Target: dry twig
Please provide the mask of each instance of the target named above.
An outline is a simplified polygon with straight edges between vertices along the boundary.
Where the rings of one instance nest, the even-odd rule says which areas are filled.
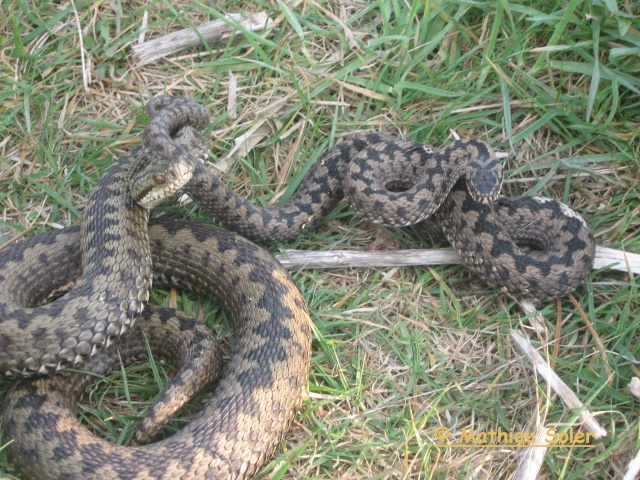
[[[512,330],[510,334],[522,352],[527,356],[538,372],[549,384],[553,391],[560,396],[566,405],[572,409],[583,409],[579,417],[586,429],[593,434],[595,439],[597,439],[608,436],[606,430],[600,425],[592,414],[588,410],[584,409],[585,405],[580,400],[574,392],[566,385],[537,351],[526,337],[517,332]]]
[[[547,427],[543,426],[538,429],[533,444],[537,446],[532,448],[527,448],[520,452],[518,466],[512,480],[534,480],[538,478],[538,474],[542,466],[543,460],[548,448],[541,447],[538,445],[544,445],[545,442],[550,429]]]
[[[622,480],[636,480],[640,472],[640,450],[639,450],[633,460],[629,464],[628,469],[625,475]]]
[[[155,61],[165,56],[200,44],[204,41],[210,43],[228,39],[238,31],[232,25],[222,20],[215,20],[190,29],[185,29],[136,45],[132,47],[132,54],[138,67]],[[238,22],[246,31],[257,32],[270,28],[273,22],[263,11],[252,14],[227,14],[226,18]]]
[[[336,250],[323,252],[311,251],[287,250],[276,257],[281,264],[287,268],[314,268],[318,269],[331,268],[354,268],[452,264],[458,264],[462,263],[460,256],[452,248],[439,248],[439,249],[378,251],[370,252],[358,251]],[[597,247],[594,269],[599,269],[609,266],[612,270],[616,270],[640,274],[640,255],[603,247]]]

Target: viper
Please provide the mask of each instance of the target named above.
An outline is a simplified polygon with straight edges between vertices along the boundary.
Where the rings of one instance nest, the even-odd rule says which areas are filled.
[[[378,134],[357,135],[322,154],[290,201],[274,209],[259,207],[238,196],[191,155],[202,138],[194,131],[208,123],[206,109],[180,98],[161,97],[150,103],[151,121],[143,136],[143,145],[108,170],[91,195],[81,230],[73,227],[21,241],[0,254],[0,344],[0,367],[13,374],[45,373],[92,358],[82,367],[101,372],[113,366],[112,354],[99,348],[125,332],[142,312],[151,282],[151,263],[156,284],[178,286],[215,297],[227,311],[238,334],[238,344],[215,396],[202,413],[177,435],[154,444],[122,449],[88,435],[69,410],[87,380],[80,375],[21,381],[8,397],[2,429],[13,441],[8,450],[26,476],[44,478],[114,478],[243,478],[256,472],[282,437],[304,392],[309,368],[310,328],[305,303],[289,277],[273,259],[249,241],[209,226],[179,222],[153,224],[146,244],[146,210],[139,203],[157,203],[169,189],[181,188],[218,220],[239,233],[263,243],[284,240],[316,226],[344,195],[354,210],[383,225],[406,226],[434,215],[452,244],[482,278],[514,297],[546,302],[573,290],[590,271],[595,253],[595,243],[585,220],[563,204],[540,197],[500,197],[501,168],[491,147],[476,139],[458,141],[439,151],[427,145]],[[151,313],[135,327],[144,330],[148,324],[161,324],[160,331],[191,329],[187,320],[168,322],[166,313]],[[190,339],[169,348],[165,355],[183,358],[185,350],[211,350],[192,346]],[[66,295],[46,305],[36,306],[50,293],[78,280]],[[121,351],[139,355],[143,347],[129,334]],[[145,441],[157,431],[150,418],[136,437]],[[169,172],[150,159],[178,160]],[[186,359],[182,378],[191,376],[190,360]],[[41,272],[57,270],[53,282]],[[126,227],[119,221],[134,218]]]

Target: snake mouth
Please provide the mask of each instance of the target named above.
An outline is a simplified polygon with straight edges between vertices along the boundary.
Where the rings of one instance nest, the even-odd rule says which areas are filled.
[[[489,204],[494,202],[498,197],[501,188],[498,187],[486,193],[481,193],[474,190],[470,190],[470,193],[474,201],[478,203]]]
[[[144,200],[154,187],[153,185],[149,185],[142,189],[138,190],[131,189],[130,193],[133,200],[138,203],[144,202]]]

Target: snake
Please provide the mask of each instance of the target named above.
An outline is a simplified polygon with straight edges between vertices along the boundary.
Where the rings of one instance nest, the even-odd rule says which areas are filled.
[[[137,202],[154,190],[174,182],[147,160],[153,156],[185,159],[190,178],[181,189],[240,237],[211,226],[175,221],[152,224],[148,232],[149,261],[137,260],[157,285],[182,287],[215,297],[229,314],[238,336],[238,345],[211,402],[195,420],[174,436],[152,444],[123,448],[95,438],[81,428],[70,409],[88,380],[65,380],[66,375],[20,381],[8,396],[2,429],[13,442],[8,448],[24,476],[31,478],[246,478],[256,474],[281,439],[305,394],[309,368],[311,327],[305,302],[289,276],[271,257],[244,237],[263,243],[283,241],[316,227],[344,196],[354,210],[378,224],[404,227],[434,217],[472,270],[511,297],[543,302],[558,298],[576,288],[592,268],[596,243],[585,219],[562,203],[542,197],[500,197],[502,169],[490,145],[477,139],[459,140],[440,150],[425,144],[376,133],[358,134],[322,153],[289,201],[275,208],[264,208],[237,195],[177,141],[180,132],[202,127],[209,116],[205,108],[181,98],[159,97],[149,110],[153,117],[143,136],[143,147],[122,158],[133,164],[147,164],[116,176],[130,187],[123,197],[128,210],[140,210],[143,224],[148,213]],[[11,268],[27,272],[6,284],[14,292],[27,283],[33,285],[0,307],[1,348],[0,368],[13,374],[45,373],[87,360],[86,368],[102,372],[112,354],[99,348],[123,334],[143,312],[152,280],[126,272],[140,290],[125,286],[116,314],[112,308],[105,320],[96,320],[87,304],[72,313],[84,323],[74,324],[71,333],[46,328],[40,317],[16,320],[13,333],[31,329],[48,341],[53,337],[63,339],[58,351],[36,344],[22,352],[6,332],[7,312],[43,309],[75,299],[74,292],[84,301],[92,294],[103,302],[110,297],[87,278],[87,253],[98,234],[92,223],[94,201],[111,205],[113,195],[95,193],[103,188],[102,179],[91,194],[81,229],[74,226],[21,241],[0,254],[0,280],[8,280]],[[111,251],[134,250],[117,242],[127,242],[139,224],[105,236]],[[45,262],[50,266],[74,265],[53,282],[36,277]],[[63,297],[47,305],[32,308],[51,291],[76,280],[75,286]],[[100,267],[115,273],[114,260],[98,250]],[[150,427],[139,436],[147,440],[158,431]],[[78,287],[89,281],[86,297]],[[255,306],[256,312],[242,310],[247,304]],[[116,227],[109,219],[106,230]],[[103,178],[114,175],[109,169]]]

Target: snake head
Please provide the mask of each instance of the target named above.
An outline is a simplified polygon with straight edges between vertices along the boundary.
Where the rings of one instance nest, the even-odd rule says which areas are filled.
[[[195,166],[194,162],[186,155],[179,155],[166,161],[157,162],[152,158],[150,163],[133,177],[130,183],[130,190],[132,198],[143,208],[150,209],[158,205],[167,198],[175,193],[187,183],[191,179]]]
[[[477,140],[473,140],[469,146],[473,151],[472,160],[470,161],[466,176],[467,187],[472,197],[476,202],[483,203],[490,203],[496,200],[501,190],[503,175],[503,169],[491,147],[482,141]]]

